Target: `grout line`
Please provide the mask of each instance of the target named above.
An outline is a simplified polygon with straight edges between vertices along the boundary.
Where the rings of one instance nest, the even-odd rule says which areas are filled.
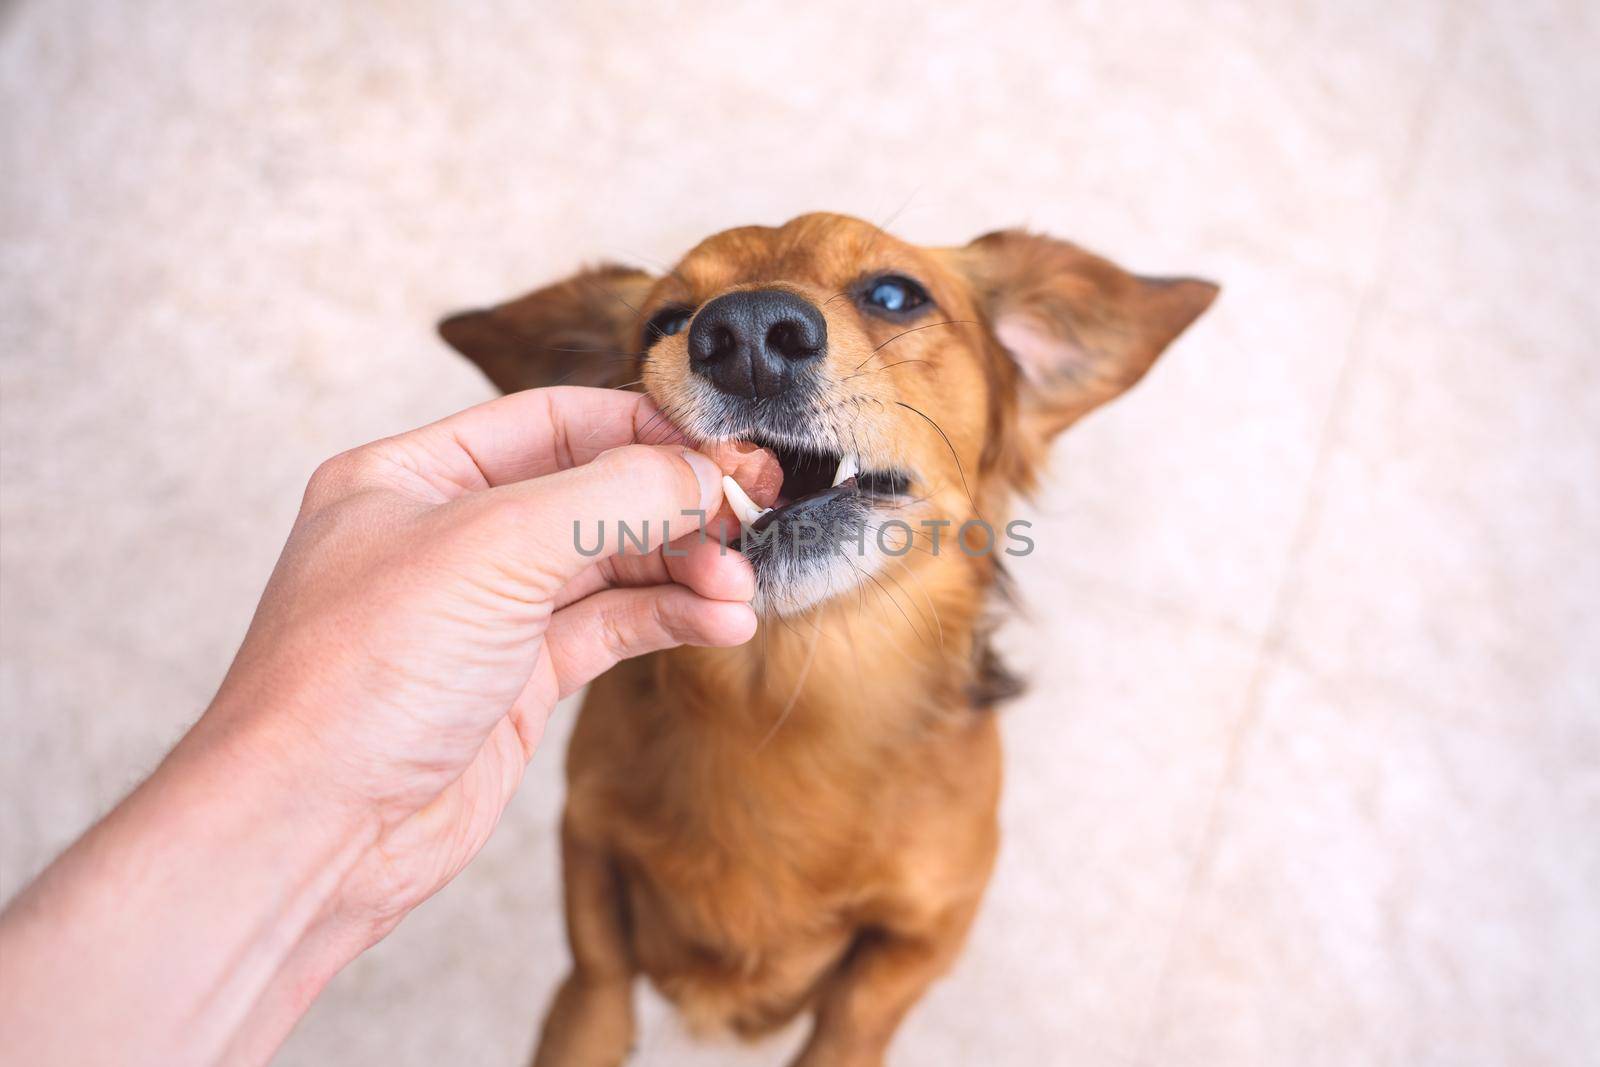
[[[1456,18],[1446,28],[1439,71],[1424,90],[1412,119],[1387,216],[1382,225],[1375,270],[1360,294],[1337,377],[1318,437],[1305,501],[1295,525],[1283,561],[1282,575],[1261,637],[1256,663],[1247,685],[1242,710],[1229,741],[1221,773],[1206,810],[1198,847],[1161,961],[1145,1024],[1140,1063],[1154,1063],[1161,1011],[1170,983],[1179,940],[1188,926],[1198,897],[1209,881],[1222,827],[1224,801],[1237,787],[1245,760],[1245,745],[1260,722],[1265,688],[1280,660],[1300,587],[1299,573],[1322,511],[1327,469],[1339,441],[1355,384],[1365,367],[1364,353],[1373,321],[1382,309],[1392,267],[1394,247],[1420,167],[1426,137],[1432,128],[1443,95],[1454,79],[1466,34],[1462,19]]]

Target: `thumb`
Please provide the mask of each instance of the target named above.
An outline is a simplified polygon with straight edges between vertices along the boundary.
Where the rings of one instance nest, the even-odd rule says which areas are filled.
[[[722,504],[721,470],[711,458],[680,446],[651,446],[635,444],[607,451],[588,464],[487,491],[508,505],[504,509],[516,526],[518,540],[528,547],[518,554],[558,587],[591,565],[620,553],[647,553],[676,538],[700,529]]]

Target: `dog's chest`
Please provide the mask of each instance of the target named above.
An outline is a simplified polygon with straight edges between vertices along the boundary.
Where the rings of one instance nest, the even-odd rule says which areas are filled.
[[[798,1011],[820,978],[843,956],[861,925],[861,904],[890,881],[891,851],[859,811],[845,812],[839,801],[825,802],[822,789],[772,773],[745,781],[690,784],[696,775],[715,776],[715,770],[684,760],[673,764],[680,790],[638,780],[611,796],[607,838],[622,879],[634,956],[640,969],[699,1027],[759,1033]],[[722,797],[719,803],[689,803],[693,796]],[[569,802],[582,805],[581,786]]]
[[[840,900],[817,899],[822,906],[811,912],[796,899],[776,902],[769,893],[776,885],[738,878],[720,878],[699,891],[689,889],[688,881],[669,886],[655,880],[666,868],[658,867],[629,876],[625,890],[630,915],[632,948],[639,968],[679,1008],[694,1029],[709,1030],[729,1028],[751,1036],[779,1024],[801,1009],[821,978],[844,956],[857,932]]]
[[[621,882],[634,960],[692,1021],[755,1034],[795,1013],[865,927],[913,929],[980,884],[992,854],[997,755],[991,719],[972,719],[964,730],[923,730],[878,741],[855,728],[861,719],[844,719],[848,744],[805,732],[803,717],[771,744],[727,730],[699,728],[668,693],[609,676],[597,683],[580,719],[569,757],[568,828],[611,857]]]

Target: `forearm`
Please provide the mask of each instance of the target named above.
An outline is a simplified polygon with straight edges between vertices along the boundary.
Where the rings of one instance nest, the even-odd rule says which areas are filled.
[[[343,877],[370,844],[377,831],[318,789],[313,766],[275,751],[270,738],[202,721],[153,775],[55,862],[0,917],[0,1028],[21,1063],[140,1062],[184,1064],[261,1061],[269,1054],[327,978],[361,947],[328,922],[327,911]]]
[[[367,928],[356,928],[325,917],[308,929],[272,976],[229,1039],[217,1062],[228,1067],[251,1067],[267,1063],[333,976],[373,943]]]

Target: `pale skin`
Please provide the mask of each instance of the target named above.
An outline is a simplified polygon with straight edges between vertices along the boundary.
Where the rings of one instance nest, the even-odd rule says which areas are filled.
[[[16,1063],[263,1064],[332,976],[453,878],[485,843],[518,784],[556,702],[624,658],[681,644],[735,646],[754,635],[754,578],[746,561],[699,532],[726,528],[720,475],[751,485],[778,477],[771,453],[722,447],[708,457],[678,442],[643,395],[559,387],[514,394],[334,458],[319,468],[240,650],[211,705],[152,775],[50,866],[0,914],[0,1032]],[[648,552],[617,553],[616,519],[637,530],[649,519]],[[573,520],[583,522],[582,549],[592,552],[599,520],[607,521],[602,554],[587,556],[574,543]]]

